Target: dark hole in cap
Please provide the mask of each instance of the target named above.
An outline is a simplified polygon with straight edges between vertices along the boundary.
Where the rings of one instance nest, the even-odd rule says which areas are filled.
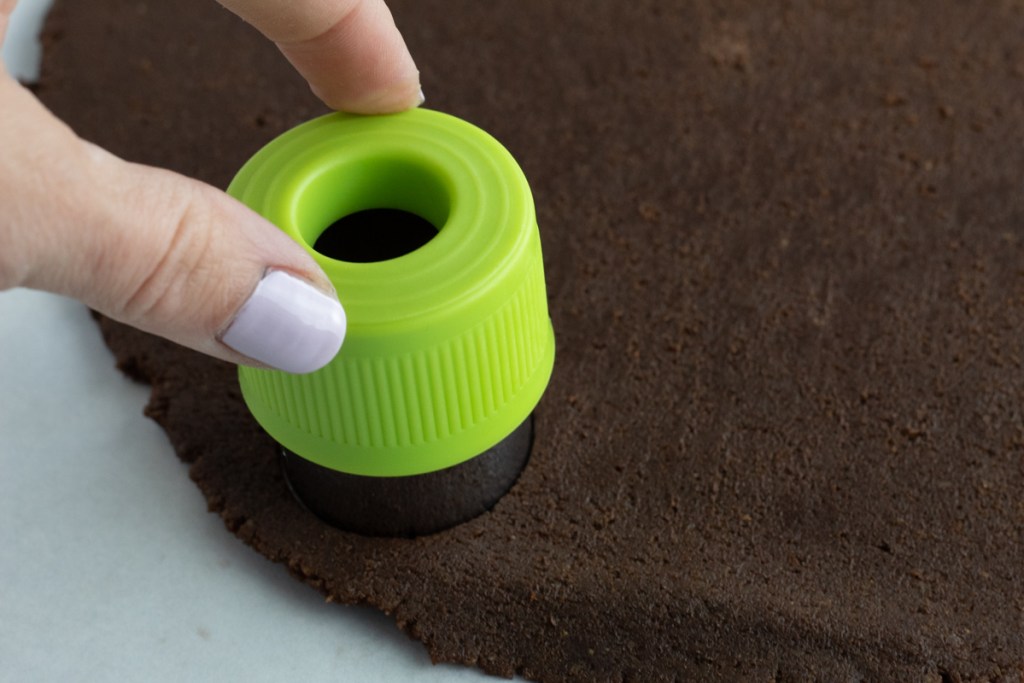
[[[410,253],[423,246],[439,232],[430,222],[415,214],[397,209],[378,208],[360,211],[343,217],[328,226],[315,242],[314,250],[330,258],[347,262],[366,263],[389,260]]]

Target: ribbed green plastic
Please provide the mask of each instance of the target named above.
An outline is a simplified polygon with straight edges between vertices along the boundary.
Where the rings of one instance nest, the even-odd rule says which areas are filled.
[[[447,468],[488,450],[512,432],[534,409],[549,381],[554,359],[554,335],[548,314],[541,248],[532,196],[523,173],[509,153],[489,135],[466,122],[438,112],[420,109],[394,115],[366,117],[332,113],[292,129],[265,146],[239,172],[227,191],[272,222],[310,251],[334,284],[348,317],[347,337],[339,354],[325,368],[305,376],[245,367],[238,369],[243,396],[256,421],[285,448],[322,466],[349,473],[372,476],[406,476]],[[435,238],[411,253],[382,262],[352,263],[324,257],[311,247],[324,229],[343,216],[371,208],[401,209],[424,217],[440,230]]]

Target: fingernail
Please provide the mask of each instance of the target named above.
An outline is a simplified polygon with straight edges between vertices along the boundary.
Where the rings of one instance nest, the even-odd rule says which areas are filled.
[[[223,343],[241,354],[272,367],[296,374],[308,373],[323,367],[337,354],[345,337],[346,317],[342,306],[336,299],[318,290],[308,283],[283,271],[271,270],[263,277],[250,297],[243,305],[230,325],[220,338]]]
[[[418,92],[418,101],[416,105],[418,107],[424,104],[426,98],[423,90],[421,86]]]

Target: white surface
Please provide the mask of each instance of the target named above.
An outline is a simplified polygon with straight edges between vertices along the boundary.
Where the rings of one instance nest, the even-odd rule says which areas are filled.
[[[122,378],[83,305],[36,291],[0,291],[0,681],[206,681],[493,681],[475,670],[431,665],[424,649],[399,631],[390,619],[368,609],[325,604],[319,594],[293,580],[283,567],[268,562],[228,533],[219,518],[206,512],[205,502],[159,428],[141,414],[149,389]],[[11,45],[26,45],[34,28],[19,22],[12,26]],[[23,65],[32,59],[20,53],[8,63]],[[23,1],[20,10],[48,3]]]
[[[21,81],[32,81],[38,78],[39,62],[41,54],[37,37],[47,11],[52,4],[52,0],[19,0],[11,19],[12,27],[0,51],[0,56],[10,74]]]

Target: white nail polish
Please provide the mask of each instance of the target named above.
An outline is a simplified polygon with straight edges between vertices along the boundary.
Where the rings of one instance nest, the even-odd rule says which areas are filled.
[[[262,279],[251,296],[243,305],[233,321],[221,337],[222,342],[241,354],[275,368],[297,374],[312,372],[324,366],[337,354],[345,337],[346,317],[341,304],[334,298],[321,292],[306,282],[283,271],[270,271]]]
[[[418,93],[418,101],[416,105],[417,107],[423,105],[425,102],[425,95],[423,90],[421,86]]]

